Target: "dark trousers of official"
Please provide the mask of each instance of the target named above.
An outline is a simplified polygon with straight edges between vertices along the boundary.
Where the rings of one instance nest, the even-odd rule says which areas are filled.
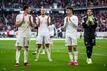
[[[90,38],[84,37],[84,41],[86,48],[87,57],[90,58],[91,58],[93,50],[93,46],[95,45],[95,38]]]

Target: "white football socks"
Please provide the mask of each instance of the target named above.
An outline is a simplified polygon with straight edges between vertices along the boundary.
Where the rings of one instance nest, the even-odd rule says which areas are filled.
[[[51,57],[50,50],[49,48],[46,48],[46,50],[49,62],[50,61],[52,61]]]
[[[74,52],[74,61],[77,62],[78,58],[78,51],[74,51],[73,54]]]
[[[37,48],[37,52],[35,61],[38,61],[40,53],[42,49],[41,48]]]
[[[70,61],[73,61],[73,56],[72,52],[67,53],[69,54]]]
[[[28,61],[28,48],[25,48],[24,46],[24,63],[27,63]]]
[[[16,63],[19,63],[20,55],[20,50],[16,49]]]

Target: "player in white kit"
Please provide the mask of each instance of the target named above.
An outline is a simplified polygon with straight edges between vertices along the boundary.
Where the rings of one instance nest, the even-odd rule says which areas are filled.
[[[50,24],[48,28],[49,28],[50,40],[50,46],[49,44],[50,53],[52,53],[53,43],[52,37],[53,39],[55,32],[55,25],[54,24]]]
[[[70,61],[68,64],[73,65],[78,65],[78,61],[76,60],[78,60],[78,56],[77,45],[77,32],[78,20],[77,16],[73,15],[73,8],[71,7],[67,7],[67,11],[66,9],[67,13],[67,15],[64,20],[64,26],[63,27],[66,31],[66,37],[65,41],[69,51],[69,55]],[[74,52],[73,50],[74,48]]]
[[[36,40],[37,48],[37,52],[35,61],[38,61],[40,52],[41,52],[41,46],[44,45],[45,45],[46,49],[45,47],[46,51],[46,52],[48,56],[48,60],[51,61],[52,61],[51,56],[49,49],[50,37],[49,32],[49,28],[48,27],[51,21],[49,16],[45,15],[45,9],[42,7],[40,11],[41,13],[41,15],[36,18],[36,23],[38,27],[38,35]]]
[[[29,66],[28,61],[28,49],[30,37],[31,31],[31,27],[33,23],[33,18],[30,14],[31,8],[30,7],[26,5],[25,7],[24,5],[23,11],[24,9],[24,13],[20,14],[17,15],[16,20],[16,26],[18,29],[16,39],[16,67],[20,66],[19,65],[20,53],[21,48],[23,47],[24,49],[24,64],[25,66]]]

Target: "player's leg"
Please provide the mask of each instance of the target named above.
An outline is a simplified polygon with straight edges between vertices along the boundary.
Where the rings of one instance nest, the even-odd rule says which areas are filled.
[[[74,50],[73,52],[74,58],[74,65],[78,65],[78,56],[77,43],[77,39],[76,38],[72,38],[72,46]]]
[[[73,59],[72,47],[73,46],[68,46],[68,52],[70,60],[71,61],[67,64],[73,65],[74,64]]]
[[[19,65],[20,53],[21,48],[22,47],[18,46],[16,48],[16,65],[14,66],[18,67]]]
[[[73,63],[73,59],[72,46],[72,41],[70,37],[66,36],[65,43],[66,41],[66,45],[68,48],[68,52],[70,61],[71,62],[67,63],[72,65]]]
[[[41,47],[42,44],[37,44],[37,52],[35,61],[38,61],[41,50],[42,50]]]
[[[43,48],[41,54],[45,54],[45,42],[44,44],[45,40],[44,42],[44,37],[43,35],[42,47]]]
[[[43,42],[43,37],[42,36],[38,36],[36,40],[37,48],[36,58],[35,61],[38,61],[41,50],[42,40]]]
[[[87,64],[92,64],[91,56],[92,52],[92,48],[90,39],[88,38],[84,38],[84,40],[86,48],[87,60],[86,59]]]
[[[44,41],[46,48],[46,52],[48,56],[48,60],[51,61],[52,61],[51,54],[49,46],[49,41],[50,37],[49,36],[45,36],[44,40],[45,42]]]
[[[86,46],[87,59],[86,63],[87,61],[87,64],[92,64],[92,58],[91,60],[92,51],[92,47],[90,46]]]
[[[16,67],[20,66],[19,65],[20,53],[20,51],[23,45],[23,37],[19,36],[17,36],[16,41]]]
[[[25,66],[29,66],[28,61],[28,46],[24,46],[24,64]]]
[[[52,52],[53,42],[51,36],[50,39],[50,46],[49,44],[50,55]]]
[[[42,46],[43,48],[41,54],[45,54],[45,44],[43,42]]]
[[[92,46],[87,46],[87,57],[90,58],[91,58],[92,54],[93,46],[91,45]]]
[[[77,45],[73,45],[73,49],[74,49],[73,53],[74,57],[74,65],[78,65],[78,54]]]
[[[51,57],[51,53],[49,48],[49,44],[46,44],[46,52],[48,56],[48,60],[51,61],[52,61]]]
[[[93,46],[97,44],[96,43],[95,36],[94,38],[90,39],[90,50],[89,48],[90,52],[90,56],[89,54],[90,58],[91,58],[93,50]]]
[[[28,37],[24,37],[24,64],[25,66],[29,66],[28,61],[28,50],[29,42],[30,38]]]

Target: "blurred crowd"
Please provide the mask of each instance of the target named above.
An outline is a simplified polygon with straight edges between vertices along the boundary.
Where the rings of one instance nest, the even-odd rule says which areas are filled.
[[[96,30],[98,32],[107,32],[107,11],[103,12],[98,12],[94,13],[94,16],[97,18],[98,22]],[[82,13],[77,15],[79,19],[78,29],[76,30],[80,31],[84,31],[83,30],[81,23],[82,19],[85,15],[85,13]]]
[[[21,7],[25,4],[29,4],[33,7],[36,8],[40,8],[42,5],[46,7],[47,8],[64,8],[69,5],[73,6],[74,7],[79,7],[94,6],[107,6],[107,0],[0,0],[0,7],[4,6],[2,7],[5,8],[23,8]]]
[[[16,13],[12,12],[14,13],[9,13],[5,15],[1,16],[0,17],[0,31],[5,30],[3,31],[9,30],[13,29],[11,30],[15,29],[15,19],[18,13]],[[104,13],[100,12],[102,13],[99,12],[94,15],[97,17],[98,20],[98,23],[96,31],[100,31],[98,32],[102,31],[101,32],[107,31],[107,12],[102,12]],[[50,15],[52,19],[52,24],[54,24],[57,30],[59,28],[63,25],[64,14],[56,12],[54,13],[53,13]],[[78,31],[83,31],[83,29],[81,23],[82,19],[85,15],[85,13],[80,13],[82,14],[75,14],[78,16],[79,22],[78,27]],[[35,17],[37,15],[34,14],[33,16]]]
[[[73,6],[74,8],[77,7],[93,6],[107,6],[107,0],[0,0],[0,9],[5,8],[22,8],[23,6],[23,4],[28,3],[30,4],[32,8],[41,8],[39,7],[44,6],[46,8],[64,8],[69,5]],[[0,33],[1,31],[0,36],[1,34],[2,33],[2,35],[7,34],[7,37],[9,33],[14,34],[17,29],[16,30],[15,23],[15,19],[18,13],[19,12],[6,12],[2,14],[0,14]],[[107,32],[107,10],[103,11],[104,12],[100,11],[97,11],[93,14],[97,17],[98,21],[98,24],[96,30],[96,31],[101,32]],[[53,13],[49,14],[51,16],[52,20],[52,24],[54,24],[56,30],[59,34],[60,35],[64,34],[62,33],[63,29],[62,31],[61,27],[64,23],[63,22],[64,16],[65,18],[65,13],[61,13],[58,11],[54,11],[56,12],[51,12]],[[81,23],[82,19],[85,15],[85,12],[80,12],[75,14],[78,16],[79,22],[77,30],[80,32],[84,31],[83,30]],[[37,12],[35,15],[35,13],[32,14],[34,18],[35,17],[37,16]],[[34,27],[32,30],[33,31],[35,31]],[[5,32],[6,33],[3,33],[1,32]]]

